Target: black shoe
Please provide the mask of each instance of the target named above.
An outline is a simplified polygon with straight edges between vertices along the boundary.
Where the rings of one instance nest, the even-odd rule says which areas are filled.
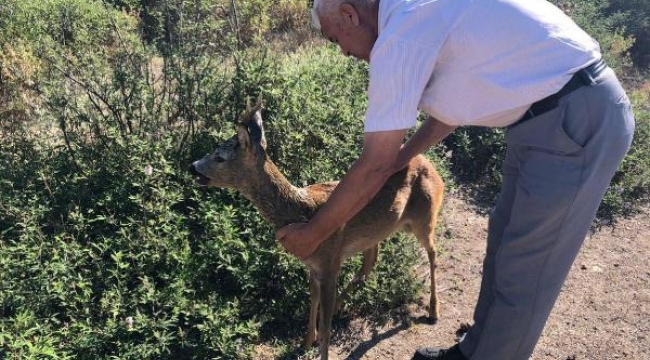
[[[458,343],[452,347],[448,349],[442,348],[420,348],[417,350],[411,360],[469,360],[461,352]]]

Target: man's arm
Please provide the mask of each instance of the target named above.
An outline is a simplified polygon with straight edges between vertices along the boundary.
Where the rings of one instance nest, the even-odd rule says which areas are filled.
[[[416,132],[400,150],[400,146],[406,130],[371,133],[364,134],[364,148],[360,158],[353,165],[335,189],[329,199],[311,220],[307,223],[292,224],[279,229],[276,235],[287,251],[302,259],[308,258],[318,246],[343,224],[349,220],[367,204],[393,173],[404,168],[411,158],[427,150],[430,146],[439,142],[451,133],[457,127],[447,125],[435,119],[430,117]]]
[[[412,158],[427,151],[429,147],[440,142],[455,130],[457,126],[448,125],[439,121],[432,117],[428,117],[427,119],[401,149],[395,162],[394,173],[404,168]]]
[[[362,153],[336,187],[327,201],[311,220],[307,223],[299,224],[292,224],[277,231],[277,238],[288,251],[302,259],[309,257],[317,247],[343,224],[349,220],[369,202],[394,172],[395,164],[406,130],[396,130],[380,132],[365,133]]]

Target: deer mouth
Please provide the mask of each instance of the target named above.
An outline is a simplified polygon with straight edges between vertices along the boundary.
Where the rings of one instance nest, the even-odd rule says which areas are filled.
[[[210,178],[204,175],[197,170],[194,164],[193,163],[190,167],[190,171],[193,176],[194,174],[194,179],[197,184],[201,186],[208,186],[211,180]]]
[[[210,182],[211,179],[207,177],[202,175],[199,175],[195,177],[195,181],[198,185],[203,186],[208,186]]]

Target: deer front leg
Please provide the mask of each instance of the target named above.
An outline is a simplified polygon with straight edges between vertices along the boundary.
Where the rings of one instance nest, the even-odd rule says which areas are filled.
[[[310,310],[309,321],[307,326],[307,330],[303,345],[305,349],[309,349],[313,345],[316,340],[317,336],[317,317],[319,305],[320,297],[320,287],[317,280],[314,275],[312,270],[310,272],[310,299],[311,305]]]
[[[362,266],[359,272],[350,282],[346,287],[340,294],[336,301],[334,313],[338,313],[340,310],[343,304],[347,300],[352,289],[364,282],[367,276],[369,275],[377,261],[378,257],[379,245],[375,245],[373,248],[368,249],[363,252],[363,261]]]
[[[319,348],[321,360],[328,360],[328,352],[331,334],[331,324],[334,312],[336,297],[336,286],[338,275],[338,271],[332,272],[321,278],[319,282],[320,286],[320,314],[318,331],[319,339]]]

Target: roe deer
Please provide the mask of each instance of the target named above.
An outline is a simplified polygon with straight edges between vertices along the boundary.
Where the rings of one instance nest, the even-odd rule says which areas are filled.
[[[437,321],[439,314],[439,305],[436,293],[435,266],[435,233],[436,221],[443,197],[443,182],[432,165],[424,156],[420,155],[412,159],[406,168],[394,174],[366,207],[328,239],[324,241],[310,257],[302,262],[310,269],[311,310],[304,345],[309,348],[318,336],[321,359],[327,359],[333,313],[354,283],[361,282],[371,270],[377,259],[378,243],[400,228],[413,232],[427,252],[430,266],[430,299],[429,316],[432,321]],[[320,183],[301,188],[294,187],[281,173],[266,153],[266,144],[260,110],[261,106],[259,102],[255,108],[249,108],[241,117],[237,134],[219,146],[214,153],[194,162],[190,167],[199,185],[233,188],[243,193],[276,229],[291,223],[308,221],[326,200],[336,186],[336,182]],[[343,261],[361,251],[365,256],[361,270],[337,302],[336,295],[336,283]],[[317,332],[316,321],[320,304],[320,315]]]

